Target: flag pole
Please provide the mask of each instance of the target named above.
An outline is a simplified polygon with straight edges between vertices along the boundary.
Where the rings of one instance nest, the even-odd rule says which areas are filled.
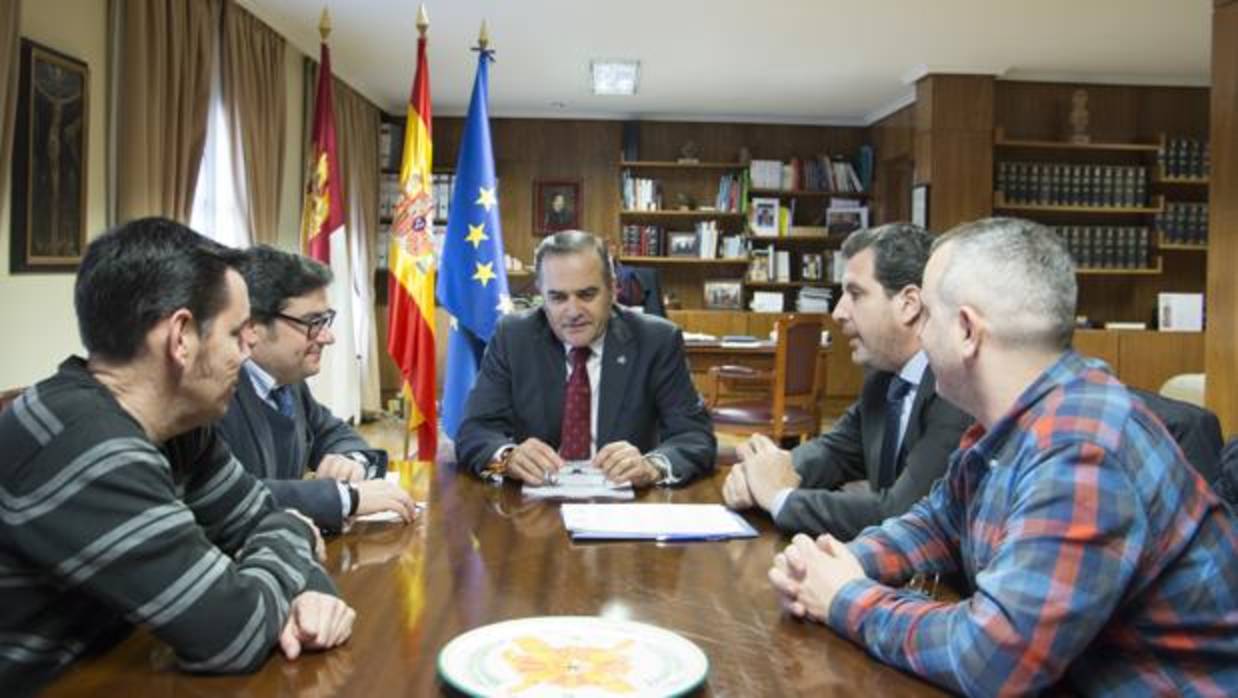
[[[403,431],[403,448],[401,452],[401,460],[408,460],[410,451],[412,433],[408,425],[410,405],[405,405],[404,413],[405,427]],[[428,16],[424,2],[419,7],[415,23],[420,38],[425,40],[429,25]],[[427,460],[425,454],[420,453],[420,448],[417,456],[419,460]],[[435,461],[437,455],[432,453],[428,460]],[[406,399],[410,395],[401,395]]]
[[[325,43],[327,40],[332,28],[331,26],[328,8],[324,5],[320,16],[319,31],[322,43]]]

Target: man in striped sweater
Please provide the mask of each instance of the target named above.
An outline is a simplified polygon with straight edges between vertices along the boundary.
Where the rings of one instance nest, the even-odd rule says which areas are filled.
[[[276,643],[290,660],[306,649],[326,649],[348,639],[354,615],[317,562],[323,552],[317,531],[301,514],[277,510],[267,489],[246,472],[208,425],[223,415],[253,341],[246,286],[236,268],[242,257],[172,221],[151,218],[126,223],[90,244],[75,283],[75,308],[87,358],[69,357],[54,375],[30,388],[0,415],[0,579],[6,602],[0,606],[0,683],[11,696],[35,691],[76,659],[116,644],[135,624],[142,624],[171,646],[184,670],[217,673],[251,671],[262,664]]]

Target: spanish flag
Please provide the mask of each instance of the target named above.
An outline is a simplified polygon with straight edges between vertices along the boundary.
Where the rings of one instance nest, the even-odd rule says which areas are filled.
[[[428,25],[422,8],[418,20],[419,31],[417,64],[409,102],[400,176],[400,194],[391,229],[388,351],[401,371],[406,402],[409,406],[408,429],[417,431],[418,461],[433,461],[437,448],[437,416],[435,402],[435,301],[436,267],[432,234],[433,215],[432,154],[430,86],[425,31]]]

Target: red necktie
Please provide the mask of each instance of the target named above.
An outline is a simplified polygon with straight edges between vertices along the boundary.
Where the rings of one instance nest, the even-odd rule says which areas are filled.
[[[588,460],[591,455],[591,444],[590,431],[591,391],[587,367],[587,362],[591,354],[590,347],[576,347],[571,350],[572,371],[566,385],[564,401],[564,416],[561,429],[560,456],[566,460]]]

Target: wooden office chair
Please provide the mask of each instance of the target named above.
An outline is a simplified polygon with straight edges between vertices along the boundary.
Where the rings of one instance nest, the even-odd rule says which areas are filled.
[[[756,433],[766,434],[778,443],[789,438],[803,438],[815,435],[819,429],[817,360],[823,323],[818,319],[790,315],[777,323],[777,341],[773,372],[757,370],[749,367],[728,365],[711,367],[709,373],[709,406],[715,429],[720,432],[746,436]],[[765,395],[759,398],[727,400],[723,392],[738,389],[764,388]]]

